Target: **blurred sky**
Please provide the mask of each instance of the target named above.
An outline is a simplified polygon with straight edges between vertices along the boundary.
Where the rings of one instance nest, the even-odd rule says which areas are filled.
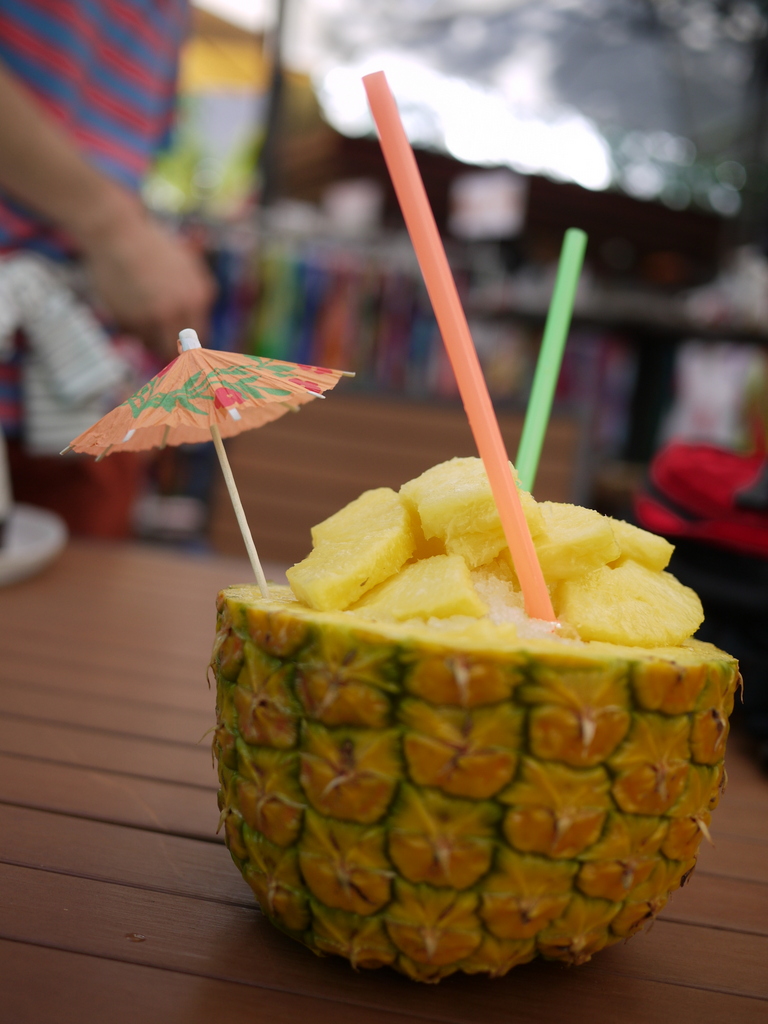
[[[360,80],[367,71],[385,69],[413,143],[442,150],[466,162],[545,174],[598,190],[615,184],[640,198],[658,198],[680,208],[697,198],[725,215],[738,212],[744,179],[747,98],[755,53],[767,32],[762,0],[288,0],[284,49],[285,65],[311,75],[327,120],[348,135],[368,135],[373,128]],[[276,0],[195,0],[199,5],[259,32],[275,24]],[[709,160],[708,179],[688,168]]]
[[[193,5],[208,11],[251,31],[262,31],[273,24],[276,6],[273,0],[193,0]]]

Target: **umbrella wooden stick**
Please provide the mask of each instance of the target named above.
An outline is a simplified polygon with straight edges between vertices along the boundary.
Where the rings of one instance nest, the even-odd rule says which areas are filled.
[[[270,598],[269,590],[254,542],[247,521],[240,497],[223,443],[218,426],[214,423],[210,428],[214,445],[240,530],[243,538],[250,562],[258,583],[262,596],[266,599]]]

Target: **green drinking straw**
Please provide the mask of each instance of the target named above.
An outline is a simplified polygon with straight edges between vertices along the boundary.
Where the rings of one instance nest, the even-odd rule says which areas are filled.
[[[587,243],[587,234],[578,228],[569,228],[565,234],[552,298],[548,313],[522,434],[515,465],[522,488],[529,492],[533,489],[546,430],[549,420],[564,349],[570,325],[577,286]]]

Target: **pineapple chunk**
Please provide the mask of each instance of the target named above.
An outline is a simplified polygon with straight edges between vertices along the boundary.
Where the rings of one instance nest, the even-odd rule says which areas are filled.
[[[410,513],[397,494],[389,488],[380,488],[366,493],[312,529],[314,548],[306,558],[289,569],[286,574],[295,596],[310,607],[322,611],[344,610],[374,587],[396,573],[413,553],[415,545]]]
[[[407,505],[417,511],[426,540],[437,538],[445,543],[445,550],[450,554],[462,555],[472,569],[495,558],[507,545],[482,460],[476,457],[453,459],[433,467],[401,487],[400,494]],[[525,515],[533,537],[543,532],[544,524],[537,504],[529,493],[519,491]],[[514,475],[514,466],[509,468]]]
[[[311,532],[313,547],[317,547],[322,543],[344,543],[362,536],[379,527],[389,528],[389,513],[393,514],[398,525],[402,519],[401,503],[396,494],[391,488],[382,487],[364,492],[357,498],[318,524],[312,527]]]
[[[611,521],[596,511],[578,506],[544,501],[538,505],[543,515],[546,534],[533,538],[543,573],[548,582],[582,576],[586,573],[618,558],[621,552],[611,527]]]
[[[566,580],[558,587],[555,597],[555,609],[557,614],[577,629],[582,640],[600,640],[615,644],[644,647],[678,646],[698,629],[704,617],[700,600],[693,590],[681,584],[674,576],[665,572],[657,573],[636,562],[629,560],[613,568],[603,566],[576,579]]]
[[[354,606],[354,612],[371,618],[393,620],[404,620],[414,618],[446,618],[456,615],[480,617],[489,610],[476,592],[466,563],[458,555],[438,555],[409,564],[400,572],[371,591]]]
[[[425,538],[418,512],[414,506],[410,505],[406,502],[411,520],[411,526],[414,538],[415,546],[413,557],[415,559],[423,559],[446,553],[445,544],[439,537],[433,537],[429,539]]]
[[[497,527],[491,528],[486,533],[472,531],[454,537],[445,541],[445,548],[446,552],[462,557],[470,568],[474,569],[493,561],[503,550],[507,549],[507,542],[500,522]]]
[[[660,572],[666,568],[674,550],[674,546],[662,537],[644,530],[624,521],[611,519],[610,521],[615,538],[619,545],[621,553],[618,563],[628,560],[632,560],[656,572]]]

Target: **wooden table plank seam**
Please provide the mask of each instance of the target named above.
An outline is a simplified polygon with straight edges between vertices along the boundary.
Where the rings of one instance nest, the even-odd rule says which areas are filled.
[[[698,877],[706,876],[707,877],[721,878],[735,880],[741,880],[741,876],[734,875],[711,869],[712,868],[701,868],[697,867],[695,874]],[[753,884],[761,886],[768,886],[768,880],[760,878],[750,878],[749,881]]]
[[[90,669],[108,673],[115,670],[120,671],[121,662],[130,662],[130,675],[145,675],[156,679],[158,675],[158,656],[175,657],[165,669],[170,677],[190,678],[189,673],[194,672],[196,680],[205,685],[206,679],[205,671],[210,659],[198,659],[185,650],[173,651],[157,649],[153,656],[152,650],[146,648],[141,651],[141,661],[137,656],[134,645],[130,643],[114,643],[111,650],[104,636],[104,650],[88,649],[88,637],[83,637],[84,647],[75,651],[63,649],[55,653],[43,651],[35,652],[35,666],[71,669],[86,666]],[[39,630],[30,631],[25,640],[23,630],[19,630],[11,643],[4,641],[3,658],[19,659],[22,667],[26,666],[29,674],[29,645],[39,641]],[[215,636],[212,631],[207,645],[212,648]],[[60,640],[64,644],[66,634],[62,634]],[[52,642],[56,638],[48,637]],[[135,660],[130,658],[131,653]]]
[[[261,916],[261,911],[255,899],[247,899],[239,900],[218,895],[212,895],[164,886],[157,886],[146,883],[133,882],[90,872],[82,872],[21,861],[8,856],[0,855],[0,865],[7,865],[58,876],[74,878],[117,886],[124,888],[195,900],[252,911]]]
[[[683,983],[676,981],[671,981],[661,978],[653,979],[656,984],[668,986],[675,989],[680,988],[703,992],[725,994],[731,997],[758,1001],[762,1003],[768,1003],[768,996],[763,996],[759,994],[753,994],[747,995],[723,988],[693,983]],[[635,976],[628,972],[617,969],[606,970],[597,959],[593,964],[592,970],[596,973],[614,977],[634,978]]]
[[[141,831],[220,846],[225,846],[223,837],[214,833],[209,836],[161,826],[154,827],[143,823],[135,823],[116,818],[111,818],[105,815],[89,814],[67,810],[61,810],[48,806],[41,806],[28,802],[16,801],[2,797],[0,804],[4,806],[37,810],[58,815],[65,818],[102,823]]]
[[[96,954],[60,945],[38,941],[19,940],[0,933],[0,940],[37,948],[48,949],[88,957],[92,959],[118,963],[125,963],[171,974],[219,981],[252,989],[258,989],[290,995],[295,994],[292,990],[284,987],[235,978],[213,972],[202,973],[177,967],[169,967],[152,963],[140,958],[125,960],[106,954]],[[313,995],[312,998],[332,1005],[339,1003],[364,1010],[373,1009],[369,1004],[322,995]],[[427,1015],[409,1010],[406,1018],[437,1022],[435,1024],[455,1024],[454,1019],[441,1016]],[[394,1021],[407,1015],[386,1007],[376,1007],[377,1012],[389,1015]]]
[[[103,953],[95,954],[68,946],[38,941],[18,940],[0,932],[0,940],[88,957],[97,960],[129,964],[169,973],[224,982],[250,988],[290,995],[301,994],[287,987],[254,980],[237,978],[219,972],[186,970],[178,966],[171,967],[157,964],[137,956],[130,959],[123,959]],[[716,987],[697,984],[684,984],[654,978],[654,984],[676,990],[680,989],[727,996],[731,999],[762,1003],[768,1003],[768,998],[757,995],[745,995]],[[312,998],[332,1005],[340,1004],[366,1011],[374,1009],[380,1013],[386,1013],[396,1019],[407,1015],[390,1008],[345,998],[314,993]],[[459,1024],[458,1018],[440,1014],[427,1014],[409,1009],[407,1018],[434,1022],[438,1024]],[[632,979],[633,975],[620,971],[608,971],[596,966],[595,973]],[[558,964],[554,968],[570,972],[571,967]]]
[[[717,848],[717,842],[719,838],[747,843],[751,845],[762,846],[768,846],[768,842],[760,837],[746,835],[742,833],[737,833],[729,831],[716,831],[714,837],[714,847]]]
[[[28,754],[15,751],[5,751],[0,748],[0,752],[4,757],[41,764],[62,767],[74,767],[84,771],[97,773],[101,775],[152,782],[161,782],[167,785],[177,786],[183,789],[189,789],[203,792],[214,793],[218,792],[218,783],[209,785],[176,779],[170,780],[138,772],[130,772],[123,770],[109,769],[102,766],[98,768],[59,759],[41,757],[40,755]]]
[[[68,729],[118,738],[140,740],[144,742],[155,743],[164,748],[173,747],[206,751],[202,743],[215,729],[215,722],[198,741],[187,741],[170,738],[159,738],[150,734],[144,734],[77,723],[66,723]],[[2,711],[2,718],[44,726],[61,727],[62,723],[60,720],[28,715],[16,712]],[[30,754],[29,757],[40,757],[35,754]],[[43,757],[39,760],[48,760]]]
[[[30,699],[83,702],[108,702],[117,714],[126,709],[149,714],[167,714],[205,716],[213,723],[215,717],[213,697],[204,705],[197,707],[184,704],[145,700],[140,698],[85,689],[74,690],[59,686],[40,684],[29,684],[21,677],[15,686],[9,686],[8,691],[23,687],[24,693],[29,694]],[[0,683],[0,692],[4,682]]]
[[[663,921],[699,928],[703,928],[711,930],[764,937],[768,937],[768,928],[762,930],[748,927],[736,927],[710,922],[702,922],[676,916],[665,908]]]
[[[697,868],[695,873],[700,877],[707,877],[735,881],[743,880],[744,876],[730,872],[714,870],[710,868],[705,869]],[[768,880],[757,878],[749,878],[749,882],[763,886],[768,886]]]

